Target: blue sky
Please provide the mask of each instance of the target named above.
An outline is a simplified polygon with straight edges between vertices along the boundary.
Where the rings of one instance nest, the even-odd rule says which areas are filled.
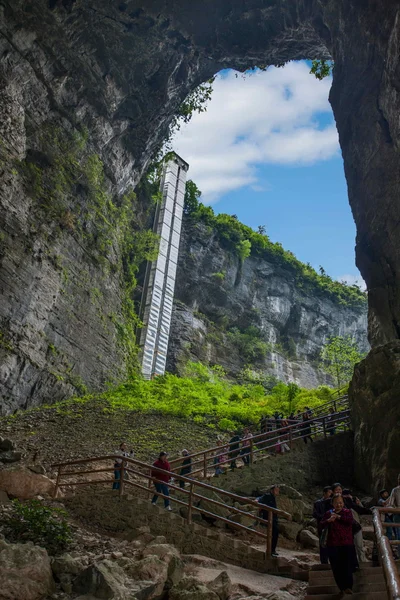
[[[203,201],[212,205],[215,211],[236,214],[241,221],[254,228],[264,224],[270,238],[281,243],[304,262],[309,262],[317,269],[321,264],[332,277],[352,283],[360,279],[354,257],[355,227],[348,202],[342,160],[334,121],[328,98],[331,82],[328,78],[321,82],[309,74],[309,65],[303,63],[289,63],[285,68],[273,68],[244,77],[231,71],[221,74],[214,83],[214,91],[207,112],[194,116],[189,124],[183,126],[173,140],[173,148],[190,164],[189,177],[195,181],[203,193]]]

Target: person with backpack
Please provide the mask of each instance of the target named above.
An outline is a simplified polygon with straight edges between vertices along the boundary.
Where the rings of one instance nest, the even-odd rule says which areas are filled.
[[[166,473],[164,473],[157,470],[151,470],[151,476],[153,479],[156,491],[152,499],[151,503],[155,505],[158,499],[158,494],[162,494],[167,497],[164,497],[164,506],[166,510],[170,511],[172,510],[170,505],[168,484],[171,478],[170,471],[171,473],[171,468],[169,463],[167,459],[167,452],[160,452],[158,459],[152,464],[156,469],[160,469]]]
[[[243,434],[242,438],[241,451],[241,456],[245,466],[249,466],[251,462],[251,449],[252,437],[253,437],[249,429],[246,427]]]
[[[277,509],[277,503],[276,498],[279,494],[280,490],[279,486],[275,484],[270,487],[269,492],[257,498],[257,503]],[[271,557],[278,557],[276,550],[279,535],[278,522],[278,518],[277,514],[272,514],[272,538]],[[260,509],[260,514],[261,518],[268,521],[271,514],[268,510],[264,509]]]
[[[120,444],[119,450],[115,453],[119,455],[119,457],[115,459],[114,466],[114,480],[112,488],[114,490],[120,490],[120,482],[122,471],[123,473],[123,479],[127,479],[127,472],[122,468],[127,466],[127,462],[122,459],[127,458],[133,458],[134,454],[132,449],[128,453],[126,441]]]
[[[240,436],[235,432],[231,432],[231,438],[229,442],[229,448],[230,470],[234,471],[233,470],[237,467],[236,460],[240,452]]]
[[[192,470],[192,460],[187,449],[184,449],[182,452],[183,459],[179,475],[187,477],[191,472]],[[185,481],[180,479],[179,481],[179,485],[181,489],[185,489]]]

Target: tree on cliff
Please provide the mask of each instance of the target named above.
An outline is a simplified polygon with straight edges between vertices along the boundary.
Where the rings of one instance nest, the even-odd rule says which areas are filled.
[[[334,378],[336,386],[338,390],[350,381],[353,374],[354,366],[364,358],[365,354],[361,353],[355,341],[349,336],[345,337],[339,336],[334,337],[330,337],[321,351],[321,357],[324,370]]]

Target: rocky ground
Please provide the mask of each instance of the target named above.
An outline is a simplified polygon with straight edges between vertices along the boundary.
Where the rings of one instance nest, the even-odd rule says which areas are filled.
[[[132,540],[122,539],[88,529],[70,517],[69,521],[73,532],[73,539],[65,553],[50,557],[45,550],[29,542],[25,544],[13,544],[6,542],[0,531],[0,599],[5,600],[91,600],[106,598],[117,600],[154,600],[161,598],[172,600],[237,600],[246,598],[278,600],[290,600],[303,597],[306,584],[295,580],[255,572],[198,555],[183,555],[162,536],[155,536],[150,533],[149,528],[143,527],[138,536]],[[1,512],[2,520],[11,509],[4,505]],[[307,553],[302,552],[302,559],[307,560]]]
[[[108,403],[97,400],[87,401],[83,403],[78,400],[64,405],[53,406],[20,412],[10,417],[0,419],[0,435],[12,439],[20,452],[25,462],[39,462],[47,469],[54,463],[70,459],[114,453],[122,441],[126,441],[138,459],[153,462],[160,451],[164,450],[176,456],[186,447],[192,452],[215,445],[218,434],[215,430],[187,419],[154,413],[141,413],[122,409],[111,409]]]

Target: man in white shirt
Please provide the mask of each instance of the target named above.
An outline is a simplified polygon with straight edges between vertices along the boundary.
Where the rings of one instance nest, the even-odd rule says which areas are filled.
[[[395,508],[400,509],[400,473],[398,476],[398,486],[393,489],[387,502],[387,506]],[[393,513],[393,522],[400,524],[400,513]],[[400,540],[400,527],[394,527],[395,539]]]

